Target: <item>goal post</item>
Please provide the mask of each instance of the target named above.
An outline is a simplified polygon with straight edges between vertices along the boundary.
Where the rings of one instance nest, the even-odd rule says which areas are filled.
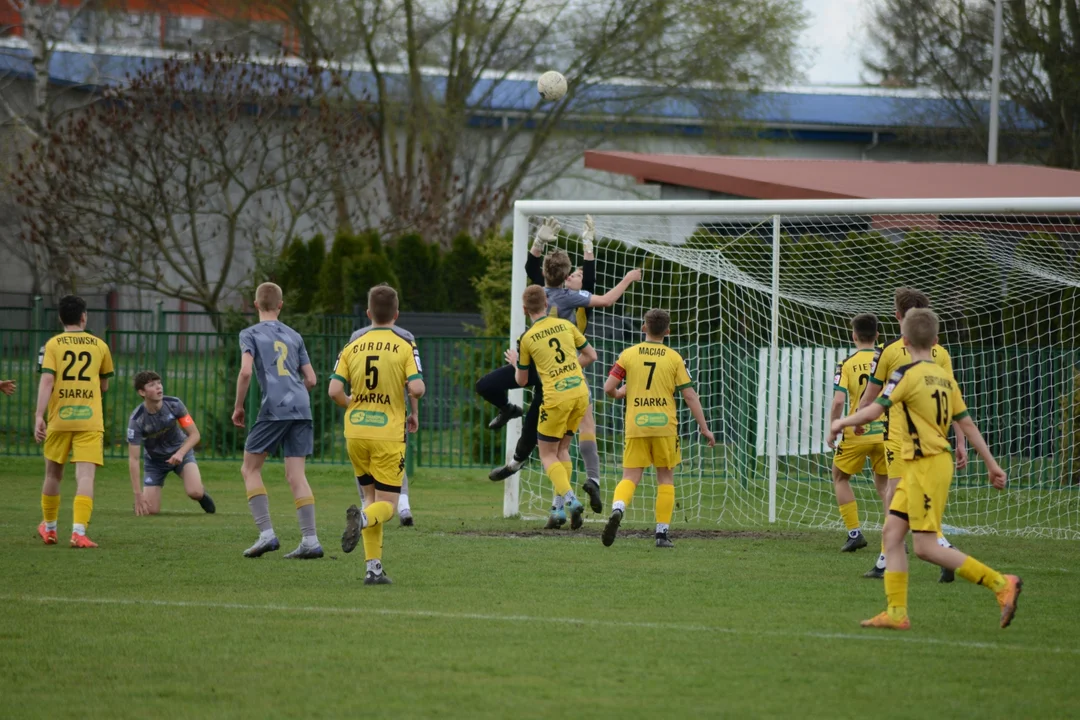
[[[1080,536],[1080,198],[979,198],[971,199],[627,201],[519,201],[515,203],[510,343],[526,329],[520,297],[528,282],[524,266],[535,229],[545,217],[554,216],[562,226],[552,247],[567,249],[575,266],[581,264],[580,234],[587,214],[596,224],[596,293],[608,292],[634,266],[644,274],[612,308],[594,308],[586,333],[600,357],[586,372],[594,402],[605,506],[620,476],[624,407],[605,398],[600,387],[619,351],[640,341],[642,315],[654,306],[672,314],[671,345],[685,357],[718,444],[705,449],[687,409],[678,413],[684,460],[676,474],[677,522],[749,527],[780,524],[798,527],[842,527],[832,491],[827,425],[834,366],[854,350],[848,321],[858,312],[876,313],[886,342],[900,335],[893,308],[893,289],[906,285],[926,292],[942,321],[941,343],[951,355],[956,376],[976,421],[1010,476],[1010,488],[999,494],[987,488],[983,466],[976,458],[955,477],[945,521],[954,531],[1076,538]],[[522,471],[505,482],[504,515],[545,515],[553,493],[535,455]],[[880,526],[884,517],[867,472],[852,478],[864,527]],[[635,497],[627,521],[651,520],[655,484],[647,479]],[[520,433],[520,419],[507,425],[508,460]],[[575,486],[583,479],[579,462]]]

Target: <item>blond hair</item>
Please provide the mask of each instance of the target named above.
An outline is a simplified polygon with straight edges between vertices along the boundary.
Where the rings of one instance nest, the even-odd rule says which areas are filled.
[[[939,318],[932,310],[925,308],[914,308],[905,315],[901,325],[903,335],[910,347],[917,350],[931,350],[936,342],[939,330]]]
[[[547,307],[547,297],[544,289],[537,285],[527,287],[523,294],[523,301],[526,312],[531,316],[539,314],[545,311]]]
[[[277,311],[281,308],[283,301],[283,293],[281,288],[277,284],[270,282],[264,282],[258,286],[255,296],[255,306],[260,310],[267,312]]]

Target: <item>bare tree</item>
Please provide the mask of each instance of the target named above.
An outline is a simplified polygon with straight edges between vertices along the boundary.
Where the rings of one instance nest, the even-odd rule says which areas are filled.
[[[949,119],[964,129],[964,138],[969,145],[985,149],[988,141],[988,94],[990,83],[994,0],[877,0],[868,28],[868,49],[862,61],[871,78],[903,85],[937,89],[947,101]],[[1013,130],[1010,140],[1024,153],[1055,167],[1080,168],[1080,27],[1080,2],[1076,0],[1006,0],[1004,7],[1004,36],[1002,59],[1003,128]]]
[[[295,233],[323,231],[335,209],[326,178],[338,170],[357,180],[372,170],[372,139],[365,106],[341,99],[342,74],[321,64],[286,61],[257,62],[245,55],[197,52],[188,56],[145,61],[123,86],[106,92],[101,100],[56,124],[48,144],[36,144],[20,163],[15,179],[20,204],[30,213],[26,241],[40,247],[61,241],[74,263],[119,286],[150,290],[216,311],[249,271],[255,258],[277,253]]]
[[[458,232],[484,233],[502,221],[515,197],[538,191],[579,162],[584,145],[597,147],[613,117],[657,110],[661,103],[676,100],[694,104],[708,120],[719,122],[736,116],[748,89],[798,77],[797,39],[806,17],[799,0],[605,0],[596,3],[565,0],[309,0],[282,2],[280,14],[293,24],[303,52],[334,56],[357,64],[357,73],[370,77],[381,189],[387,212],[377,222],[388,232],[414,230],[447,243]],[[528,83],[513,82],[551,68],[560,69],[570,81],[568,94],[555,104],[543,104]],[[488,133],[470,132],[470,123],[484,116],[489,107],[510,102],[518,109],[493,121]],[[603,96],[597,84],[626,76],[639,80],[618,85],[613,95]],[[570,116],[581,119],[572,138],[557,131]]]

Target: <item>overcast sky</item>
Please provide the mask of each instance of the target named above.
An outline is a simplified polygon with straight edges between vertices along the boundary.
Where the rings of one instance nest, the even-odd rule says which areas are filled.
[[[808,29],[803,38],[803,47],[813,55],[806,70],[806,80],[812,84],[854,84],[859,82],[860,63],[859,58],[861,41],[860,28],[865,16],[865,7],[870,0],[802,0],[811,17]]]

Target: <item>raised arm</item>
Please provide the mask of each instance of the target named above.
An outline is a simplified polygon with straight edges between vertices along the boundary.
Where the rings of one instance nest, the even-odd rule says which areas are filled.
[[[595,269],[594,264],[595,256],[594,252],[595,224],[591,215],[586,215],[581,239],[583,247],[583,253],[585,264],[583,271],[583,289],[593,293],[595,286]],[[589,278],[590,270],[592,274],[591,283]]]
[[[603,295],[592,295],[589,299],[589,307],[609,307],[615,304],[622,296],[630,286],[634,282],[640,279],[642,274],[640,269],[633,269],[627,273],[617,286]]]
[[[561,226],[555,217],[547,217],[538,228],[529,254],[536,258],[542,258],[546,243],[554,241]],[[542,278],[539,284],[543,285]]]
[[[542,257],[531,252],[526,258],[525,270],[527,276],[532,283],[542,286],[545,285],[542,268],[543,264]]]

